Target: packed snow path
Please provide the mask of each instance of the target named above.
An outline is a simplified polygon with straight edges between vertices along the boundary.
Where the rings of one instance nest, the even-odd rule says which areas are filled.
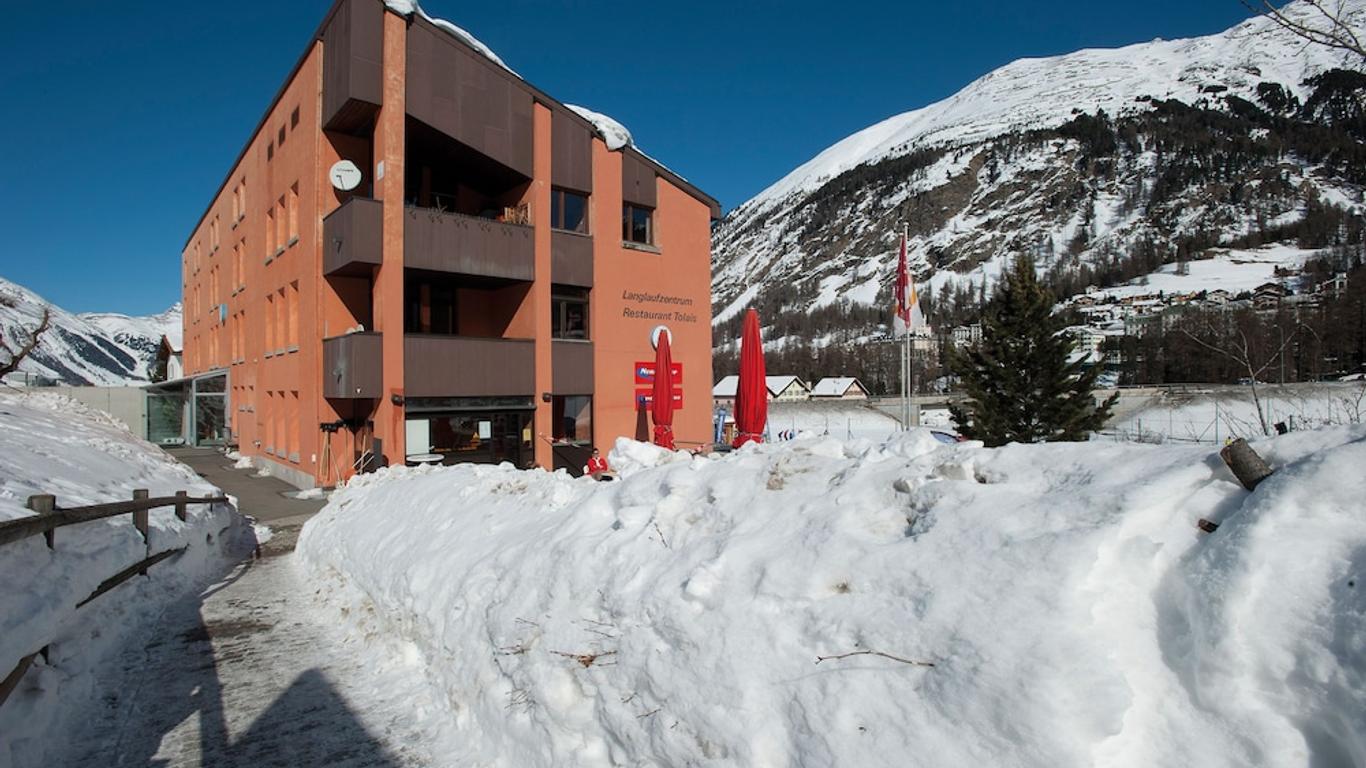
[[[312,591],[296,570],[293,549],[299,526],[322,505],[281,497],[279,480],[252,477],[250,471],[225,471],[221,454],[191,454],[180,457],[242,501],[242,512],[273,520],[274,536],[263,545],[260,559],[240,565],[220,583],[169,608],[140,642],[132,643],[100,682],[104,700],[93,704],[83,732],[76,732],[66,764],[129,766],[402,766],[430,764],[422,736],[405,717],[421,699],[423,679],[410,669],[376,669],[374,660],[355,652],[330,621],[314,609]]]

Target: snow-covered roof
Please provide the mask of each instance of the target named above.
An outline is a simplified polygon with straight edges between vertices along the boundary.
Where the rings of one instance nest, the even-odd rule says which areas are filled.
[[[766,388],[775,396],[779,395],[795,382],[801,385],[801,389],[808,389],[805,383],[798,376],[784,375],[778,375],[774,376],[766,376]]]
[[[811,390],[812,397],[831,396],[843,396],[853,385],[858,384],[860,388],[863,388],[860,382],[854,377],[828,377],[821,379]]]
[[[163,341],[169,348],[172,353],[181,353],[183,350],[183,329],[178,327],[176,328],[168,328],[163,335]]]
[[[386,7],[395,12],[405,17],[417,15],[460,40],[515,76],[521,77],[513,70],[488,46],[461,27],[447,20],[434,17],[427,14],[416,0],[384,0]]]
[[[584,107],[572,104],[565,104],[566,107],[594,125],[596,131],[604,141],[609,151],[616,151],[628,146],[634,146],[634,141],[631,133],[623,124],[609,116]]]
[[[713,389],[713,397],[735,397],[737,394],[739,377],[736,375],[731,375],[723,378],[717,382]]]

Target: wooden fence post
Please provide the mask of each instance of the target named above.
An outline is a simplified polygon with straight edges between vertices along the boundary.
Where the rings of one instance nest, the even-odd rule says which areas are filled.
[[[188,495],[187,491],[182,490],[176,492],[175,511],[177,517],[182,521],[187,520],[187,511]]]
[[[149,509],[133,510],[133,523],[144,539],[147,557],[151,554],[149,523]],[[132,491],[133,501],[143,501],[149,497],[149,491],[145,489],[136,489]],[[139,575],[147,575],[147,568],[139,569]]]
[[[1221,449],[1220,456],[1233,472],[1239,481],[1247,490],[1252,491],[1266,478],[1274,472],[1267,464],[1250,446],[1245,439],[1239,438]]]
[[[31,495],[27,501],[28,508],[39,515],[49,515],[53,513],[55,509],[55,496],[48,494]],[[49,549],[55,549],[55,530],[49,530],[45,532],[46,543]]]

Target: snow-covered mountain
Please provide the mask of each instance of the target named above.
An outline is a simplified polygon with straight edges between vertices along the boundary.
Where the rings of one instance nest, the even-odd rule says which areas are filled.
[[[23,332],[38,326],[44,307],[51,311],[51,324],[34,353],[20,364],[20,372],[66,384],[107,386],[146,383],[162,335],[171,332],[178,335],[181,324],[181,306],[177,303],[165,312],[147,318],[105,313],[73,314],[54,305],[25,287],[0,278],[0,329],[12,347]]]
[[[910,229],[913,265],[935,294],[981,290],[1012,254],[1029,253],[1044,271],[1111,263],[1150,248],[1160,263],[1194,257],[1212,246],[1276,241],[1318,207],[1334,207],[1362,217],[1361,139],[1331,127],[1362,114],[1366,80],[1344,79],[1340,70],[1362,68],[1349,54],[1305,42],[1259,16],[1216,35],[1012,62],[972,83],[949,99],[884,120],[831,146],[732,212],[715,233],[713,289],[715,320],[722,323],[752,304],[774,313],[805,313],[846,300],[866,304],[884,302],[902,225]],[[1358,29],[1366,25],[1366,0],[1346,0],[1347,19]],[[1307,2],[1286,5],[1286,15],[1315,22]]]

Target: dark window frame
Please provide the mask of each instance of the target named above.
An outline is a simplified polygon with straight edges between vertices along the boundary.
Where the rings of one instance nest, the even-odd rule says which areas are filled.
[[[551,338],[556,339],[580,340],[586,341],[591,339],[590,314],[591,293],[587,290],[557,286],[552,289],[551,320]],[[572,304],[582,306],[582,329],[577,332],[569,330],[569,311]]]
[[[556,230],[587,235],[591,234],[589,224],[589,195],[561,187],[551,187],[551,227]],[[578,227],[566,227],[565,218],[568,209],[564,201],[570,196],[582,200],[582,213]]]
[[[653,247],[655,239],[654,213],[657,209],[624,201],[623,206],[623,227],[622,236],[623,242]],[[637,239],[636,235],[635,216],[636,211],[645,213],[644,228],[644,239]]]
[[[588,446],[592,444],[593,438],[595,415],[595,406],[593,394],[584,395],[552,395],[552,441],[558,444],[567,445]],[[571,418],[568,413],[568,406],[571,399],[581,399],[586,401],[587,419],[587,436],[578,436],[578,426],[577,411],[573,419],[575,425],[573,438],[568,436],[569,431],[566,427],[566,419]]]

